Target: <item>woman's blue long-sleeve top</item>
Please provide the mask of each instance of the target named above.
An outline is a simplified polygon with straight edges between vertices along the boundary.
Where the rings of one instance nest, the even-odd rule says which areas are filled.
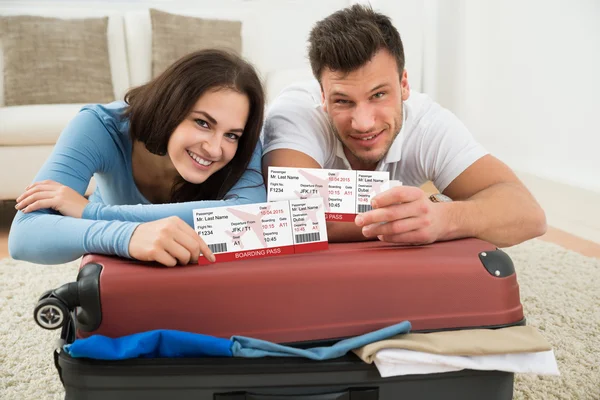
[[[132,166],[132,144],[129,135],[129,121],[121,116],[126,104],[122,102],[116,102],[106,105],[86,105],[63,131],[52,153],[33,181],[52,180],[70,187],[83,195],[88,187],[91,177],[95,176],[96,188],[81,218],[64,217],[53,210],[45,209],[25,214],[19,211],[13,221],[9,235],[9,251],[12,258],[43,264],[57,264],[74,260],[87,253],[106,254],[129,257],[128,249],[131,236],[138,224],[176,215],[193,227],[193,209],[266,202],[266,194],[261,169],[262,148],[259,142],[246,172],[228,193],[225,200],[162,204],[151,204],[139,191],[133,179]]]

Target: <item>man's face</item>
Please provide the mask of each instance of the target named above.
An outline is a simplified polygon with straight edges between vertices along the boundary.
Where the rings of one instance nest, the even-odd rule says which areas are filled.
[[[406,71],[404,71],[401,79],[395,58],[386,50],[381,50],[374,55],[372,59],[360,68],[348,74],[326,69],[322,72],[321,80],[324,111],[329,115],[335,129],[336,135],[343,145],[345,154],[353,169],[374,170],[379,162],[386,154],[402,126],[402,102],[410,97]]]

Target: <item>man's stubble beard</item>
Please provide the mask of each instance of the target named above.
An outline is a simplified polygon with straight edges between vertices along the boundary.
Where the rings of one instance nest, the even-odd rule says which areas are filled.
[[[399,115],[394,120],[395,127],[395,131],[393,135],[392,135],[381,154],[377,155],[375,159],[371,158],[366,158],[362,157],[354,152],[352,148],[348,147],[342,139],[330,116],[327,113],[327,117],[335,135],[337,139],[341,142],[347,157],[347,152],[350,152],[354,158],[364,165],[377,165],[386,155],[393,144],[396,138],[400,132],[403,124],[403,102],[401,102]]]

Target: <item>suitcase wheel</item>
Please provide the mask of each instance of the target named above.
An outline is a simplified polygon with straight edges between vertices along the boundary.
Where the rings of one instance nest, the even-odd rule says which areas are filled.
[[[52,330],[60,328],[66,323],[69,315],[69,311],[62,301],[56,298],[50,297],[43,298],[43,295],[34,310],[34,318],[36,323],[41,327],[45,329]]]

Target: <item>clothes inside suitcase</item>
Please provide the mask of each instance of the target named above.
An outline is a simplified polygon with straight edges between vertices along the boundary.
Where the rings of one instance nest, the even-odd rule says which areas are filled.
[[[216,307],[200,312],[205,322],[201,333],[224,337],[239,334],[300,346],[318,343],[329,343],[341,338],[357,335],[403,320],[411,321],[414,332],[482,327],[493,328],[524,323],[514,268],[507,255],[490,244],[473,238],[418,247],[400,247],[377,243],[332,244],[328,251],[266,259],[239,261],[212,266],[212,272],[201,271],[196,267],[187,267],[187,273],[202,273],[202,288],[195,287],[194,292],[207,290],[213,299],[227,299],[229,294],[246,301],[224,301],[220,313],[214,313]],[[294,358],[240,359],[236,358],[168,359],[137,359],[114,362],[72,358],[63,351],[55,355],[57,367],[66,390],[66,399],[161,399],[171,396],[181,399],[395,399],[399,398],[422,399],[512,399],[514,374],[506,372],[466,370],[448,373],[381,378],[375,366],[366,364],[353,354],[332,360],[316,361]],[[67,308],[73,309],[80,338],[95,333],[116,337],[131,332],[110,314],[111,258],[84,258],[79,283],[45,295],[47,299],[56,300],[55,294],[60,292],[74,298]],[[160,321],[134,321],[135,329],[177,329],[193,331],[199,327],[177,317],[169,319],[169,326],[161,325]],[[123,289],[115,289],[121,297],[121,311],[127,313],[147,302],[152,310],[152,295],[123,303]],[[261,304],[260,297],[273,283],[279,279],[274,291],[286,307],[266,306],[274,299],[266,295]],[[74,338],[73,324],[65,324],[62,335],[68,341]],[[256,312],[250,320],[247,315],[252,307],[256,310],[269,310],[269,319]],[[113,287],[121,288],[134,283],[126,272],[124,281]],[[219,280],[228,283],[209,291]],[[281,318],[292,328],[282,330]],[[309,288],[310,276],[318,283]],[[86,280],[95,282],[92,286],[80,284]],[[252,273],[265,277],[252,280]],[[181,295],[183,287],[175,285]],[[322,282],[334,280],[335,285]]]

